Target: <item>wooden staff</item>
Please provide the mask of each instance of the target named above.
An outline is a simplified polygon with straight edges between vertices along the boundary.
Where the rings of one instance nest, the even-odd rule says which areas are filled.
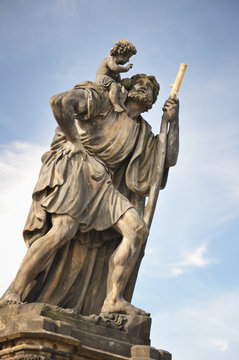
[[[167,142],[168,122],[166,118],[165,114],[163,114],[161,123],[160,132],[158,138],[161,151],[161,155],[156,169],[155,178],[150,190],[150,192],[147,205],[145,209],[144,216],[144,220],[148,227],[150,228],[153,218],[159,193],[161,186],[163,176]],[[182,82],[187,65],[183,63],[181,63],[177,76],[173,85],[171,85],[172,89],[169,98],[173,98],[173,97],[177,96],[180,87]]]
[[[181,63],[177,76],[173,85],[171,85],[172,89],[170,94],[170,98],[177,96],[179,90],[184,76],[185,70],[186,72],[187,65],[183,63]]]

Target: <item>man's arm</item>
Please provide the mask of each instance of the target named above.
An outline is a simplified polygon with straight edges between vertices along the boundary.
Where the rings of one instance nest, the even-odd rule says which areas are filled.
[[[169,124],[169,127],[167,139],[167,146],[165,162],[165,167],[171,167],[176,165],[179,149],[179,100],[176,98],[171,98],[166,101],[166,102],[163,108],[164,113],[163,116],[165,116]]]
[[[72,142],[72,146],[69,150],[69,158],[76,152],[81,152],[85,157],[85,149],[81,143],[80,136],[76,127],[75,120],[75,114],[83,114],[87,112],[87,104],[88,96],[86,92],[82,89],[72,90],[53,96],[50,100],[50,104],[55,118],[57,122],[60,126],[64,133],[68,141]]]

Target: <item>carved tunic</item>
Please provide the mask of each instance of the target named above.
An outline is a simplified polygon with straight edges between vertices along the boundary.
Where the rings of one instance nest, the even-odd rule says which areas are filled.
[[[140,122],[131,120],[124,111],[121,115],[113,111],[105,118],[98,117],[91,121],[79,121],[79,130],[81,137],[81,141],[89,152],[97,156],[99,159],[104,161],[108,168],[114,169],[118,167],[132,151],[135,146],[139,131],[140,126]]]
[[[89,151],[86,162],[83,160],[81,154],[76,154],[70,159],[66,156],[61,156],[67,146],[67,142],[60,128],[58,127],[51,147],[56,149],[44,158],[43,180],[40,175],[38,183],[34,192],[43,190],[43,187],[47,186],[51,188],[49,194],[41,203],[47,212],[59,214],[66,214],[70,215],[77,220],[81,231],[88,231],[94,228],[96,230],[104,230],[113,225],[126,210],[132,206],[128,199],[117,190],[112,183],[112,173],[111,169],[116,168],[130,153],[134,147],[138,135],[139,127],[139,123],[134,122],[124,114],[120,115],[112,111],[106,118],[102,118],[80,121],[78,129],[81,134],[82,142]],[[50,177],[46,176],[46,170]],[[55,175],[53,179],[51,174]],[[60,187],[58,184],[60,179]]]

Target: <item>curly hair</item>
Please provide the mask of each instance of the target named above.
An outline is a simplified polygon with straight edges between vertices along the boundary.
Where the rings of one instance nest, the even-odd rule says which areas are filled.
[[[142,78],[146,78],[149,79],[153,86],[153,103],[155,103],[157,99],[158,94],[160,89],[160,86],[155,77],[155,76],[143,74],[137,74],[129,78],[122,79],[121,84],[128,90],[139,80]]]
[[[116,43],[111,50],[110,53],[111,56],[120,55],[127,55],[131,56],[136,54],[137,52],[137,51],[135,47],[130,41],[126,40],[120,40],[116,42]]]

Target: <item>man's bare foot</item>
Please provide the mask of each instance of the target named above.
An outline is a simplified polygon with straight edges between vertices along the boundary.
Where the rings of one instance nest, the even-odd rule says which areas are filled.
[[[114,106],[114,110],[117,112],[121,112],[125,110],[119,105],[117,104],[112,105]]]
[[[119,299],[115,301],[115,302],[111,300],[109,301],[106,299],[101,310],[102,313],[115,313],[113,312],[130,315],[135,315],[150,316],[150,313],[146,313],[145,311],[138,308],[123,299]]]
[[[0,308],[6,305],[16,304],[20,304],[22,303],[21,298],[19,295],[12,291],[7,291],[0,300]]]

